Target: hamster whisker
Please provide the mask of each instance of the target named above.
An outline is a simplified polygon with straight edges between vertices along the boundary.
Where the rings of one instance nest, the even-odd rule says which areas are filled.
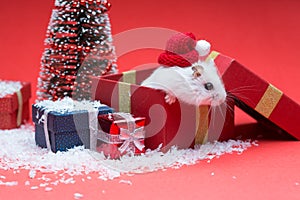
[[[215,118],[216,120],[216,115],[215,106],[210,106],[210,109],[209,110],[211,114],[211,119],[212,123],[211,121],[212,124],[211,124],[213,128],[215,125],[215,120],[216,122]]]
[[[209,117],[213,116],[211,115],[212,107],[214,106],[208,106],[208,111],[204,117],[203,115],[204,119],[210,120],[209,119]]]
[[[232,92],[231,93],[233,92],[242,90],[246,91],[249,90],[258,91],[253,84],[252,86],[250,85],[246,85],[248,86],[243,86],[232,89],[228,92]]]
[[[226,95],[230,97],[234,97],[234,96],[231,92],[227,91],[226,90]]]
[[[234,117],[234,108],[229,106],[227,102],[225,102],[226,104],[226,112],[225,110],[227,116],[227,111],[229,111],[231,117]]]
[[[227,102],[225,102],[226,108],[226,112],[228,110],[233,112],[235,110],[233,108],[229,106]]]
[[[234,95],[228,92],[227,93],[227,98],[234,101],[236,99]]]
[[[229,93],[231,93],[232,95],[234,95],[234,96],[247,95],[248,94],[249,97],[249,93],[252,93],[250,94],[251,97],[251,94],[256,94],[257,92],[251,92],[249,90],[240,90],[240,91],[234,91],[234,92],[228,91]]]
[[[224,106],[226,106],[225,113],[223,113],[224,111],[225,110],[220,107],[222,106],[218,106],[220,113],[224,121],[225,121],[226,115],[226,111],[228,106],[227,105],[228,104],[224,104]]]
[[[243,86],[245,87],[241,87],[230,90],[227,91],[227,94],[230,94],[234,96],[239,96],[247,98],[246,97],[244,94],[247,92],[255,93],[259,91],[259,90],[254,88],[254,86]]]
[[[233,94],[229,92],[227,92],[227,97],[230,99],[235,101],[238,100],[236,96],[237,95],[242,98],[248,100],[252,103],[253,103],[253,101],[241,93],[237,93]]]
[[[236,93],[240,98],[248,101],[252,104],[255,105],[254,101],[246,96],[240,93]],[[238,100],[237,99],[234,94],[231,94],[234,100]]]
[[[209,114],[212,110],[213,106],[209,106],[208,113],[207,115],[209,115]]]

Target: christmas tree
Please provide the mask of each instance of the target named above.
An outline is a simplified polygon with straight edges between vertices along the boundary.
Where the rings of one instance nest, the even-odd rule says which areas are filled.
[[[37,99],[42,100],[46,99],[55,100],[68,96],[78,100],[88,99],[92,96],[90,90],[91,84],[90,76],[99,76],[116,72],[116,60],[114,48],[112,44],[111,28],[109,18],[107,13],[111,5],[105,0],[56,0],[55,4],[46,34],[45,46],[45,50],[42,56],[40,75],[38,79],[38,84]]]

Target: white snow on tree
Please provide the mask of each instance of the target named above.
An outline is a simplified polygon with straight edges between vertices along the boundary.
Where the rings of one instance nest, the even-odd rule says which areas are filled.
[[[78,100],[90,99],[91,95],[91,76],[99,76],[114,73],[117,71],[115,51],[112,41],[110,21],[108,16],[108,12],[111,6],[106,0],[56,0],[47,31],[45,43],[45,49],[41,61],[41,67],[38,82],[37,100],[56,100],[68,96]]]

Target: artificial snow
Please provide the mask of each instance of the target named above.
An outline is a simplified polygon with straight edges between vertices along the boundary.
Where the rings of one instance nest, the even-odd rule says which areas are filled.
[[[0,187],[1,185],[10,186],[14,186],[18,185],[18,182],[17,181],[5,182],[4,182],[0,180]]]
[[[36,146],[34,138],[34,128],[30,125],[22,125],[19,129],[7,130],[0,130],[0,169],[5,170],[12,170],[17,173],[21,170],[28,170],[28,176],[45,182],[38,186],[32,186],[31,189],[37,189],[40,187],[46,188],[51,185],[66,184],[74,184],[76,182],[73,176],[78,175],[86,175],[86,179],[90,180],[92,178],[88,174],[92,172],[99,174],[98,178],[105,181],[119,177],[124,174],[132,175],[136,173],[145,173],[160,170],[165,170],[169,168],[179,168],[184,165],[192,165],[202,160],[210,160],[223,154],[236,152],[241,153],[256,143],[250,141],[230,140],[226,142],[221,142],[209,143],[195,147],[195,149],[190,149],[180,150],[174,147],[164,154],[158,150],[149,151],[139,156],[124,156],[116,160],[107,159],[103,154],[91,151],[82,147],[76,147],[66,152],[60,152],[54,153]],[[0,185],[13,185],[18,183],[12,182],[4,182],[0,181]],[[120,183],[132,185],[131,181],[121,180]],[[56,174],[55,177],[48,178],[46,173]],[[37,171],[43,174],[41,177],[37,177]],[[25,185],[30,185],[30,182],[25,182]],[[2,175],[2,180],[6,178]],[[212,176],[215,174],[212,172]]]
[[[30,170],[29,172],[29,176],[31,179],[35,178],[36,174],[36,171],[34,170]]]
[[[36,186],[32,186],[31,188],[32,190],[36,190],[40,187]]]
[[[43,187],[45,187],[49,185],[48,183],[42,183],[38,186]]]
[[[69,97],[65,97],[65,98],[56,101],[46,100],[39,102],[35,105],[38,107],[40,107],[50,111],[53,111],[61,113],[66,113],[70,112],[86,110],[89,111],[93,111],[98,108],[104,105],[99,102],[101,101],[90,101],[86,100],[82,101],[78,101],[74,100]]]
[[[22,86],[21,82],[17,81],[1,81],[0,79],[0,98],[2,98],[6,96],[6,95],[10,95],[13,94],[18,91],[22,88]]]
[[[47,187],[46,186],[45,191],[52,191],[54,189],[50,187]]]
[[[79,199],[83,197],[83,194],[78,193],[74,193],[74,197],[75,199]]]
[[[120,180],[119,183],[124,183],[125,184],[132,185],[132,182],[128,180]]]

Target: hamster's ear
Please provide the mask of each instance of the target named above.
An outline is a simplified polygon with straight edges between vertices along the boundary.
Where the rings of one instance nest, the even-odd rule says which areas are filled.
[[[197,41],[195,49],[196,49],[196,50],[199,54],[199,55],[203,57],[203,56],[207,56],[210,52],[211,48],[211,44],[208,41],[204,40],[200,40],[198,41]]]
[[[204,69],[203,66],[199,65],[193,65],[192,68],[193,72],[193,76],[196,78],[201,76],[203,72]]]

